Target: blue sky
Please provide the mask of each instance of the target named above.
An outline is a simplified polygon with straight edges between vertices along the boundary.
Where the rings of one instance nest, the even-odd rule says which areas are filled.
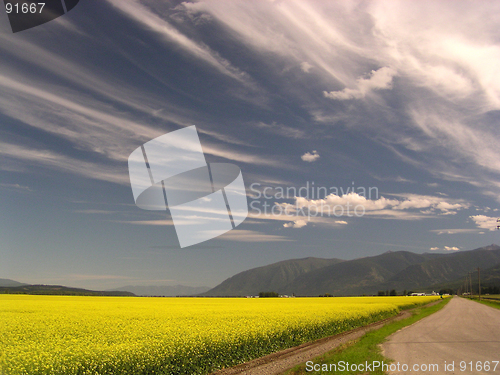
[[[230,1],[173,2],[152,0],[81,1],[70,13],[41,26],[12,35],[5,12],[0,17],[0,277],[26,282],[104,289],[127,285],[215,285],[240,271],[281,260],[311,256],[349,259],[400,250],[417,252],[466,250],[498,242],[497,222],[500,185],[499,123],[500,119],[500,4],[493,2],[422,2]],[[247,190],[250,215],[242,225],[218,238],[181,250],[169,213],[142,210],[134,205],[126,161],[133,150],[157,136],[192,125],[197,127],[207,162],[229,162],[240,166]],[[363,206],[363,216],[299,216],[317,205],[333,208]],[[278,192],[312,185],[329,189],[324,195],[280,196]],[[289,208],[288,214],[265,215],[254,209],[266,204],[277,209]],[[362,190],[374,187],[372,196],[363,196]],[[268,199],[259,196],[265,188]]]

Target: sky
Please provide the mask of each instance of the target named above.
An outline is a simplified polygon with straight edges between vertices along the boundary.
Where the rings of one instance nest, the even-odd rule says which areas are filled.
[[[28,283],[58,284],[95,289],[110,289],[126,285],[163,285],[214,286],[238,272],[286,259],[312,257],[349,259],[377,255],[387,251],[458,252],[500,242],[496,229],[500,197],[500,3],[477,1],[354,1],[344,2],[276,0],[241,1],[82,0],[71,12],[44,25],[13,34],[3,9],[0,16],[0,277]],[[128,155],[154,138],[195,124],[207,163],[235,163],[242,171],[250,214],[242,224],[222,236],[181,249],[169,211],[147,211],[135,206],[128,170]]]

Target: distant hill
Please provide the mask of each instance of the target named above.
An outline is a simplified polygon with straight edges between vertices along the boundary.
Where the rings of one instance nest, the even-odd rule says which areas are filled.
[[[57,285],[20,285],[22,286],[6,287],[0,287],[0,294],[18,294],[41,295],[67,295],[90,296],[134,296],[133,293],[121,291],[95,291],[78,288],[73,288]]]
[[[388,281],[387,286],[392,285],[398,285],[399,288],[406,289],[414,289],[423,288],[430,285],[440,284],[453,281],[457,279],[461,278],[469,272],[473,271],[479,267],[484,269],[492,267],[494,265],[500,265],[500,247],[488,249],[483,248],[467,251],[462,251],[446,254],[442,257],[411,266],[397,274]]]
[[[482,289],[489,287],[495,287],[500,288],[500,264],[496,264],[495,266],[488,268],[481,268],[480,272],[481,276],[481,285]],[[464,274],[452,281],[443,283],[435,284],[425,288],[425,291],[429,291],[432,290],[437,291],[443,289],[452,289],[455,291],[459,290],[463,293],[465,291],[464,284],[467,273]],[[472,288],[474,293],[478,290],[478,278],[477,269],[471,269],[472,275],[471,274]]]
[[[215,296],[236,296],[255,295],[262,291],[279,291],[283,294],[288,285],[292,283],[296,278],[300,276],[334,264],[343,262],[343,260],[337,259],[327,259],[308,257],[310,258],[288,260],[282,261],[269,265],[256,268],[242,272],[226,280],[219,285],[202,295]]]
[[[0,287],[13,287],[25,285],[29,285],[12,280],[8,279],[1,279],[0,277]]]
[[[432,254],[417,254],[405,251],[398,251],[396,252],[387,252],[378,256],[368,257],[347,261],[322,268],[313,273],[300,276],[284,288],[286,294],[293,293],[297,295],[318,295],[327,293],[335,295],[375,294],[379,290],[385,290],[386,288],[381,288],[377,285],[383,284],[396,274],[404,270],[410,266],[421,263],[434,258],[440,255]]]
[[[112,290],[102,291],[96,291],[79,288],[75,288],[58,285],[34,285],[21,283],[10,279],[0,279],[0,294],[22,294],[45,295],[78,295],[101,296],[133,296],[137,295],[142,296],[187,296],[196,295],[208,291],[210,287],[192,287],[179,285],[173,286],[126,286]]]
[[[274,291],[281,294],[311,296],[324,294],[345,295],[375,294],[380,290],[388,290],[395,289],[401,293],[404,289],[409,290],[423,290],[431,286],[454,281],[478,267],[485,269],[494,265],[500,265],[500,247],[495,244],[479,249],[449,253],[433,253],[417,254],[405,251],[386,252],[380,255],[350,260],[308,258],[284,261],[242,272],[224,281],[219,285],[203,294],[209,296],[232,296],[255,295],[263,291]]]
[[[137,286],[130,285],[114,289],[116,291],[126,291],[131,292],[139,296],[190,296],[200,294],[206,292],[211,289],[208,287],[193,287],[181,285],[169,286]]]

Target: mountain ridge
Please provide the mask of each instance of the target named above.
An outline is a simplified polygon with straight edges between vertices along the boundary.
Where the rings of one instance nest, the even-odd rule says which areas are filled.
[[[124,291],[98,291],[79,288],[68,287],[60,285],[29,284],[24,284],[26,285],[7,287],[0,287],[0,294],[16,294],[39,295],[62,295],[85,296],[136,296],[132,293]]]
[[[19,286],[28,285],[28,284],[23,283],[13,280],[0,278],[0,287],[15,287]]]
[[[255,268],[241,272],[227,279],[217,286],[202,295],[209,296],[213,294],[219,296],[233,296],[254,295],[262,291],[280,290],[296,277],[331,264],[344,262],[344,260],[335,258],[329,259],[310,257],[297,259],[285,260],[268,265]],[[247,286],[252,283],[254,287],[250,289]]]
[[[424,289],[429,286],[453,281],[476,267],[485,268],[500,263],[500,247],[494,244],[480,248],[452,253],[427,253],[419,254],[406,251],[396,251],[349,260],[314,258],[291,259],[252,269],[236,274],[202,295],[207,296],[233,296],[256,295],[260,292],[273,291],[282,294],[302,296],[311,296],[327,294],[342,295],[376,294],[380,290],[395,289],[400,291],[405,290]]]

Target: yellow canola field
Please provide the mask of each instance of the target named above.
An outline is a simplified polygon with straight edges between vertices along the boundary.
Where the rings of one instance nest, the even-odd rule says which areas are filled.
[[[234,298],[171,298],[103,297],[0,295],[0,375],[30,374],[105,375],[168,374],[204,374],[312,340],[346,331],[396,314],[401,309],[427,303],[439,297],[357,297],[323,298],[266,298],[256,299]]]

